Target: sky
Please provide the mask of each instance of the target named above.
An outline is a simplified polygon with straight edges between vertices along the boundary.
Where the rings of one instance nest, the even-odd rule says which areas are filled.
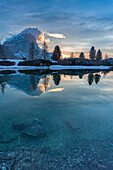
[[[38,28],[39,30],[54,34],[55,33],[63,34],[66,38],[61,39],[49,37],[51,41],[48,42],[49,50],[53,51],[55,45],[59,45],[63,54],[70,55],[72,51],[76,57],[80,52],[84,52],[87,56],[91,46],[95,46],[96,50],[100,49],[103,51],[103,55],[107,54],[111,57],[113,57],[113,0],[55,0],[0,0],[0,41],[4,40],[12,34],[16,34],[20,32],[27,27],[34,26]]]

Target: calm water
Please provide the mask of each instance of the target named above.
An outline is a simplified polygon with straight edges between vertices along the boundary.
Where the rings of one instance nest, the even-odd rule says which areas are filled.
[[[106,150],[105,156],[108,156],[106,148],[107,146],[111,147],[109,153],[113,150],[113,72],[94,72],[82,71],[84,72],[76,71],[70,71],[50,72],[38,71],[30,72],[28,71],[24,72],[1,72],[0,75],[0,144],[0,151],[9,150],[15,150],[19,147],[33,147],[46,148],[49,152],[60,153],[66,152],[71,153],[71,151],[81,147],[86,146],[86,150],[89,145],[91,150],[102,154]],[[37,132],[38,127],[39,135]]]

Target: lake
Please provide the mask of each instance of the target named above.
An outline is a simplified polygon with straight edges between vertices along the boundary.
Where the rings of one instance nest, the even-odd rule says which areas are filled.
[[[31,167],[30,169],[96,169],[113,169],[113,95],[113,71],[86,71],[88,70],[80,71],[69,70],[59,71],[46,71],[42,70],[36,71],[1,71],[0,74],[0,144],[0,150],[1,166],[12,167],[16,169],[20,166],[24,168]],[[27,161],[24,161],[26,157]]]

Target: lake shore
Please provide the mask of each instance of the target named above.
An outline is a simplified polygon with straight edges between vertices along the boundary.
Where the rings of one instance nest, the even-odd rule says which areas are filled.
[[[0,70],[37,70],[35,69],[40,70],[48,70],[46,69],[55,70],[110,70],[113,68],[110,66],[78,66],[80,65],[76,66],[72,66],[68,65],[70,66],[66,65],[68,66],[58,65],[52,65],[50,66],[0,66]]]
[[[86,59],[82,60],[84,59],[74,58],[76,59],[72,58],[74,59],[66,59],[57,61],[49,60],[44,60],[42,59],[30,61],[20,60],[8,60],[10,59],[4,60],[0,60],[0,70],[37,70],[48,70],[46,69],[53,70],[112,70],[113,66],[113,60],[109,59],[107,60],[103,60],[99,61]]]

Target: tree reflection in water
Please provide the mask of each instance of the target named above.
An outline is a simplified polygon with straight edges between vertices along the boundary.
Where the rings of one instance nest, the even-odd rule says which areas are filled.
[[[31,75],[30,78],[30,82],[33,90],[36,90],[37,89],[37,85],[36,76],[35,75]]]
[[[48,86],[49,87],[50,87],[49,80],[51,75],[55,85],[57,86],[60,84],[61,78],[66,79],[67,77],[65,76],[70,76],[70,79],[75,78],[73,77],[77,76],[81,79],[83,79],[84,75],[86,75],[88,76],[87,81],[90,86],[95,82],[97,85],[100,81],[101,77],[101,75],[104,75],[104,77],[110,72],[109,70],[105,71],[97,71],[91,70],[93,71],[85,70],[81,70],[83,71],[77,70],[62,70],[55,73],[51,71],[35,71],[37,70],[33,71],[25,72],[23,70],[21,75],[21,71],[19,75],[17,75],[13,73],[7,72],[1,73],[0,71],[0,84],[1,88],[0,88],[3,95],[5,92],[5,91],[7,84],[8,84],[22,91],[23,91],[29,95],[34,95],[38,96],[45,92]],[[40,85],[40,80],[42,80],[42,82]]]
[[[49,83],[49,76],[48,78],[45,74],[43,81],[43,83],[45,90],[45,92],[47,88]]]
[[[6,85],[6,83],[4,81],[1,85],[1,90],[3,95],[5,93]]]
[[[59,85],[61,78],[60,74],[58,73],[54,73],[53,76],[53,78],[55,85]]]
[[[94,80],[94,76],[93,73],[92,73],[88,75],[88,81],[89,85],[93,85],[92,84]]]
[[[97,85],[100,80],[101,76],[99,74],[95,74],[94,79],[95,77],[95,82]]]
[[[110,70],[105,70],[107,71],[102,71],[102,73],[104,76],[105,77],[109,72],[110,74]]]

